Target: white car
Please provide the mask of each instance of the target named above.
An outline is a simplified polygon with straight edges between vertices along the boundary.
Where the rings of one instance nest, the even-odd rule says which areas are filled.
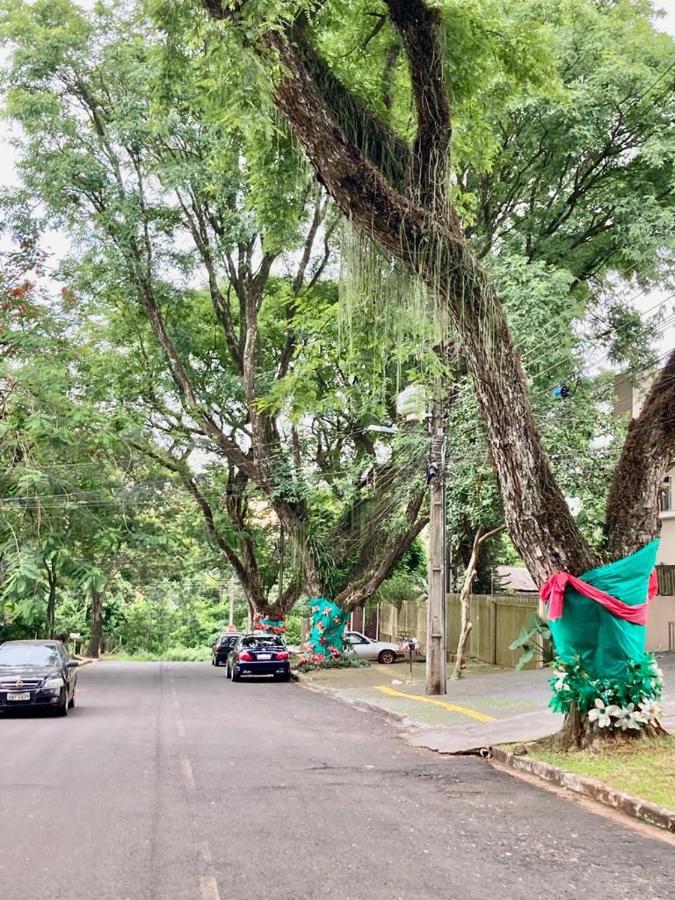
[[[393,663],[398,659],[404,657],[398,645],[394,643],[382,641],[375,641],[358,632],[352,631],[346,631],[344,634],[344,644],[349,647],[361,658],[387,664]]]

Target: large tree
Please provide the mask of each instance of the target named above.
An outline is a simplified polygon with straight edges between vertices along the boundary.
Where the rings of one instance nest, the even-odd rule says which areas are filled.
[[[524,370],[497,289],[480,256],[513,241],[528,258],[565,263],[584,292],[616,273],[648,280],[667,262],[673,213],[672,92],[673,45],[650,28],[648,4],[564,2],[508,4],[503,15],[488,3],[481,8],[500,19],[496,34],[460,3],[392,0],[377,4],[379,46],[373,50],[372,10],[368,3],[266,4],[264,17],[258,2],[203,2],[210,16],[223,23],[222,40],[241,34],[271,75],[271,95],[324,185],[353,224],[427,285],[458,336],[473,386],[499,483],[509,535],[531,572],[540,583],[558,569],[577,573],[640,548],[658,532],[657,493],[675,452],[675,353],[669,358],[651,390],[639,417],[631,424],[608,496],[604,546],[596,550],[584,539],[554,475],[533,413]],[[370,51],[390,69],[384,74],[388,92],[400,85],[414,107],[414,127],[409,135],[397,128],[395,103],[338,58],[335,48],[348,6],[352,36],[361,22],[361,66]],[[491,159],[450,161],[454,93],[460,105],[470,99],[484,110]],[[552,51],[549,87],[518,103],[509,88],[518,74],[516,29]],[[486,60],[471,58],[491,40],[501,69],[496,76],[480,69]],[[478,210],[470,229],[464,226],[470,186]],[[612,67],[611,51],[618,41],[626,58]],[[542,12],[561,34],[551,45]]]
[[[335,216],[326,194],[299,165],[293,141],[234,97],[226,115],[203,102],[202,82],[214,76],[214,60],[176,32],[164,53],[141,12],[122,15],[101,5],[89,16],[70,3],[10,4],[4,32],[14,47],[8,106],[23,128],[21,171],[25,204],[39,196],[47,221],[66,229],[77,248],[65,268],[79,302],[90,305],[93,329],[106,316],[111,326],[96,337],[111,383],[124,385],[116,400],[132,405],[141,428],[134,442],[181,481],[201,510],[210,540],[228,559],[256,612],[285,613],[301,592],[337,595],[346,607],[365,602],[410,547],[425,523],[424,435],[405,433],[379,440],[367,429],[391,418],[397,385],[407,378],[403,355],[383,366],[380,352],[363,339],[353,352],[354,366],[342,371],[335,350],[335,292],[323,280],[332,250]],[[261,549],[260,537],[275,531],[294,552],[278,555],[276,579],[263,572],[275,556]],[[199,455],[209,479],[197,479],[194,461]],[[100,366],[93,376],[104,383],[107,375]],[[282,559],[285,563],[284,590],[279,590]]]

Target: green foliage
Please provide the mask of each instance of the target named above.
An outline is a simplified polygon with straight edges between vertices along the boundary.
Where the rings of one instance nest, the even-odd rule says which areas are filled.
[[[111,660],[141,662],[163,661],[174,662],[208,662],[211,658],[212,652],[209,647],[187,647],[178,645],[168,647],[165,651],[141,651],[134,653],[130,653],[123,651],[116,652],[107,658]]]
[[[314,655],[300,657],[292,664],[292,668],[302,673],[326,669],[364,668],[370,666],[369,662],[358,657],[352,653],[348,653],[335,657],[326,657],[318,654]]]
[[[594,708],[596,700],[600,700],[605,707],[615,706],[624,709],[632,705],[637,710],[642,702],[661,700],[663,677],[652,654],[646,654],[641,660],[631,660],[628,665],[628,675],[624,678],[612,678],[594,677],[584,670],[578,659],[566,659],[556,658],[554,665],[556,673],[549,681],[553,691],[553,696],[549,704],[555,712],[566,713],[572,704],[576,705],[583,716]]]
[[[521,630],[518,635],[509,645],[509,649],[522,651],[516,665],[517,670],[521,669],[534,658],[536,653],[543,655],[550,651],[551,632],[545,620],[535,613],[530,618],[527,623]]]

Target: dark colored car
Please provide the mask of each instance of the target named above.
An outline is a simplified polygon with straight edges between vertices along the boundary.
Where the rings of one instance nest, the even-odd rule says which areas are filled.
[[[226,675],[234,682],[240,681],[243,676],[251,675],[255,676],[266,675],[272,675],[277,680],[290,681],[290,665],[289,652],[282,638],[278,635],[264,634],[247,634],[239,637],[228,658]]]
[[[8,641],[0,645],[0,711],[28,709],[41,709],[52,710],[55,714],[65,716],[75,705],[78,662],[71,659],[66,649],[60,641],[27,640],[23,641]]]
[[[241,634],[228,632],[220,635],[214,644],[213,648],[212,665],[216,666],[220,666],[226,663],[229,653],[241,636]]]

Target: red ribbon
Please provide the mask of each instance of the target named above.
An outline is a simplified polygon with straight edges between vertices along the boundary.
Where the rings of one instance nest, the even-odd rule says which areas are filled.
[[[658,583],[655,569],[650,576],[648,590],[648,599],[645,603],[631,606],[594,587],[582,580],[566,572],[558,572],[551,575],[540,589],[540,596],[543,601],[548,604],[548,618],[553,621],[561,618],[563,611],[565,589],[570,586],[579,593],[599,603],[615,616],[630,622],[641,625],[647,625],[647,615],[649,603],[658,592]]]

